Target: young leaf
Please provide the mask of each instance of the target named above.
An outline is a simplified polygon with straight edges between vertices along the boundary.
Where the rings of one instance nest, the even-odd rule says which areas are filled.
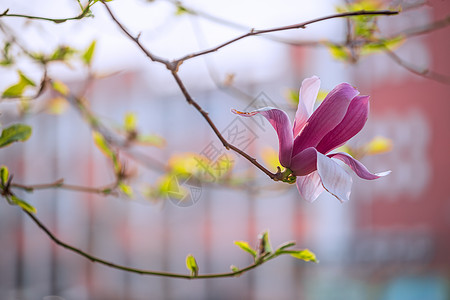
[[[237,266],[233,265],[231,265],[230,268],[232,272],[238,272],[239,270],[239,268]]]
[[[334,59],[335,58],[337,60],[348,61],[351,59],[351,55],[348,50],[348,49],[343,46],[333,45],[335,44],[331,44],[327,45],[330,52]]]
[[[136,114],[130,112],[126,114],[124,118],[124,129],[128,132],[136,130],[137,124],[137,118]]]
[[[121,170],[121,165],[118,159],[116,154],[110,146],[102,134],[96,131],[93,131],[93,137],[95,145],[100,149],[103,154],[112,160],[114,167],[114,169],[118,174]]]
[[[10,50],[11,44],[10,42],[5,42],[5,44],[2,53],[3,58],[0,62],[0,65],[5,66],[9,66],[13,64],[14,63],[14,59],[9,50]]]
[[[185,14],[186,14],[193,13],[185,7],[180,4],[182,3],[177,2],[176,10],[175,15],[178,16]]]
[[[19,72],[19,82],[9,87],[3,92],[2,97],[7,98],[12,98],[21,97],[27,87],[31,86],[35,86],[35,84],[32,80],[27,77],[20,71]]]
[[[3,187],[5,187],[8,181],[9,175],[9,171],[7,167],[5,166],[1,166],[0,171],[0,185]]]
[[[289,254],[293,257],[306,261],[318,262],[318,261],[314,253],[307,249],[303,249],[305,250],[292,251],[288,251]]]
[[[96,45],[96,42],[95,39],[85,51],[82,56],[82,59],[87,66],[91,65],[91,63],[95,49]]]
[[[52,53],[49,59],[52,61],[56,61],[59,60],[63,61],[67,59],[73,54],[77,51],[76,50],[67,46],[61,45]]]
[[[22,124],[15,124],[11,126],[5,129],[4,128],[0,137],[0,148],[3,147],[7,146],[12,143],[14,142],[21,141],[25,141],[31,136],[32,130],[30,126]]]
[[[187,269],[191,272],[191,276],[197,277],[199,269],[196,261],[193,255],[189,254],[186,258],[186,265]]]
[[[279,251],[292,247],[296,245],[296,242],[292,241],[288,242],[286,242],[281,245],[277,248],[277,251]]]
[[[69,92],[69,88],[63,82],[56,80],[54,81],[52,81],[52,85],[53,89],[59,93],[64,96],[67,96]]]
[[[19,206],[26,211],[32,213],[36,213],[36,208],[31,205],[23,200],[20,199],[14,195],[12,195],[11,198],[11,202],[14,204]]]
[[[118,188],[127,196],[131,198],[132,196],[133,198],[133,191],[132,187],[128,185],[123,183],[119,183]]]
[[[266,231],[259,235],[259,256],[262,256],[267,253],[271,253],[272,251],[272,249],[269,238],[269,234],[268,231]]]
[[[234,241],[234,244],[241,248],[243,250],[249,253],[250,253],[256,260],[257,254],[256,250],[251,247],[247,242],[243,241]]]
[[[404,42],[405,41],[405,37],[401,35],[400,35],[390,39],[382,39],[378,40],[375,42],[368,43],[362,46],[361,49],[361,55],[368,55],[373,53],[382,52],[388,50],[393,50],[401,46]]]
[[[99,148],[104,155],[110,158],[112,158],[113,154],[113,152],[110,148],[107,142],[101,133],[97,132],[98,131],[93,131],[93,137],[95,145]]]
[[[149,135],[139,134],[137,137],[137,141],[141,144],[147,146],[163,147],[167,144],[166,143],[165,139],[157,135],[153,134]]]

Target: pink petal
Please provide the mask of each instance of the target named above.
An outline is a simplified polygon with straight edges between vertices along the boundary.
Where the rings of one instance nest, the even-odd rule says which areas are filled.
[[[315,101],[317,97],[319,91],[320,85],[320,79],[316,76],[312,76],[312,77],[304,79],[301,85],[299,96],[299,102],[297,110],[295,117],[293,131],[294,138],[299,134],[305,125],[308,119],[311,115],[313,111]]]
[[[308,120],[300,135],[295,139],[294,144],[293,155],[297,154],[308,147],[316,147],[326,134],[327,134],[341,122],[345,116],[352,99],[360,93],[357,90],[347,83],[342,83],[337,86],[330,92],[322,103],[314,112]]]
[[[351,138],[357,134],[364,126],[367,120],[369,111],[369,96],[355,96],[348,107],[346,114],[341,122],[332,130],[324,136],[315,149],[324,154],[340,146],[346,142]]]
[[[320,178],[317,171],[315,171],[305,176],[301,176],[297,177],[296,185],[300,194],[306,201],[311,202],[315,201],[320,194],[324,191]]]
[[[317,171],[321,179],[323,186],[329,193],[333,195],[341,202],[348,201],[351,191],[352,179],[350,175],[340,166],[329,157],[318,152],[317,153]]]
[[[348,165],[359,177],[367,180],[371,180],[379,178],[387,175],[392,172],[391,171],[387,171],[373,174],[361,163],[346,153],[334,153],[336,154],[331,154],[327,156],[331,158],[331,157],[336,158],[342,161]]]
[[[304,176],[309,174],[317,169],[316,165],[317,157],[317,150],[312,147],[311,147],[304,150],[292,158],[291,163],[289,167],[293,172],[295,176]]]
[[[291,123],[287,115],[284,111],[274,108],[270,107],[266,107],[250,112],[242,112],[232,109],[232,112],[241,116],[248,117],[254,116],[259,113],[265,117],[270,123],[276,131],[278,136],[279,142],[279,158],[281,165],[286,167],[290,165],[291,161],[292,154],[293,136],[291,128]]]

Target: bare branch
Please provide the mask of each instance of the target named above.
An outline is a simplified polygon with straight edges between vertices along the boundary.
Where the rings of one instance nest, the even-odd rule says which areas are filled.
[[[175,61],[178,65],[185,61],[199,56],[218,51],[220,49],[247,37],[259,35],[269,33],[289,30],[302,28],[303,30],[308,25],[319,22],[331,19],[338,18],[357,16],[364,15],[394,15],[399,13],[396,11],[383,10],[377,11],[368,11],[360,10],[362,11],[349,12],[341,13],[323,17],[300,23],[287,26],[273,28],[269,29],[257,30],[252,29],[251,31],[219,45],[213,48],[190,54],[176,60]]]
[[[140,35],[139,33],[137,37],[134,36],[123,26],[121,22],[119,22],[107,4],[103,1],[102,2],[105,6],[109,14],[113,20],[128,37],[136,43],[139,47],[152,61],[161,63],[165,65],[170,70],[174,69],[173,68],[168,60],[164,59],[153,54],[149,51],[139,42]]]
[[[172,75],[180,89],[186,100],[189,104],[193,105],[198,112],[202,115],[221,142],[226,149],[231,149],[237,153],[244,157],[271,178],[271,179],[278,180],[276,174],[274,174],[257,162],[257,160],[235,146],[230,144],[226,140],[221,134],[214,123],[209,116],[207,112],[203,110],[201,106],[197,103],[189,93],[177,73],[178,72],[178,68],[181,63],[175,62],[169,62],[163,59],[156,59],[153,54],[149,51],[140,43],[138,39],[132,36],[127,30],[114,16],[106,3],[102,2],[105,6],[114,21],[128,37],[138,45],[141,49],[152,61],[159,62],[165,65],[170,70]]]
[[[226,140],[222,135],[213,122],[210,118],[207,112],[203,110],[199,104],[191,97],[178,75],[176,71],[172,71],[172,74],[177,83],[186,99],[189,104],[193,105],[196,109],[204,118],[208,123],[225,148],[229,150],[231,149],[245,158],[253,164],[267,175],[274,180],[278,180],[276,174],[274,174],[257,162],[257,160],[235,146],[226,141]]]
[[[81,192],[91,193],[104,194],[104,195],[108,194],[117,187],[118,183],[117,181],[113,183],[106,185],[102,187],[90,187],[74,185],[64,183],[64,179],[59,179],[52,183],[43,184],[27,185],[16,183],[11,183],[11,187],[24,190],[28,192],[32,192],[36,190],[40,190],[56,188]]]
[[[427,24],[424,26],[412,28],[406,30],[397,34],[391,36],[391,38],[394,38],[398,36],[411,37],[429,33],[430,32],[443,28],[444,28],[450,25],[450,15],[442,19],[429,24]]]
[[[406,62],[400,57],[392,51],[385,47],[384,52],[400,66],[413,73],[419,76],[439,82],[448,85],[450,85],[450,76],[448,76],[432,71],[428,69],[419,70],[417,67],[411,65],[407,62]]]
[[[138,269],[117,264],[92,255],[63,241],[57,237],[33,214],[27,211],[23,210],[38,227],[43,231],[44,231],[49,238],[58,245],[66,249],[90,260],[91,261],[116,269],[132,273],[135,273],[143,275],[151,275],[165,277],[189,279],[221,278],[226,277],[236,277],[259,266],[272,259],[284,254],[290,254],[286,252],[276,252],[257,260],[252,264],[244,268],[234,271],[222,273],[203,274],[194,276],[181,273],[176,273],[159,271]]]

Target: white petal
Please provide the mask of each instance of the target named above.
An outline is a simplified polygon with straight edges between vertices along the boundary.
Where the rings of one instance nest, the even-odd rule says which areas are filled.
[[[319,91],[320,85],[320,80],[317,76],[313,76],[303,80],[299,93],[299,102],[295,118],[293,130],[294,138],[299,134],[305,125],[308,119],[311,115],[313,111],[315,102]]]
[[[312,114],[314,107],[315,102],[319,91],[321,82],[319,78],[316,76],[312,76],[312,77],[304,79],[301,86],[299,94],[299,102],[301,101],[306,109],[306,111],[308,115],[308,118]]]
[[[319,176],[317,170],[305,176],[298,176],[296,183],[298,190],[300,194],[306,201],[311,202],[315,201],[320,194],[325,190],[322,185],[321,180]]]
[[[327,156],[317,152],[317,171],[321,179],[323,186],[328,192],[336,197],[340,202],[348,201],[350,196],[352,183],[352,179],[350,175],[337,163]]]

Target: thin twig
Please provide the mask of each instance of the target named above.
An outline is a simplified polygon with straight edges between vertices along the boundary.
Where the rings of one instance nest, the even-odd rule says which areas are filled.
[[[193,105],[198,112],[202,115],[221,142],[226,149],[231,149],[237,153],[244,157],[257,167],[272,179],[277,180],[277,176],[257,162],[257,160],[235,146],[230,144],[222,135],[214,123],[211,119],[208,114],[193,98],[189,93],[177,73],[179,65],[178,63],[168,62],[167,60],[159,58],[158,59],[148,50],[140,43],[138,38],[132,36],[127,30],[118,20],[113,14],[106,3],[102,2],[107,9],[113,20],[126,35],[139,46],[142,51],[153,61],[163,63],[170,70],[172,75],[180,89],[186,100],[189,104]]]
[[[59,179],[54,182],[50,183],[30,185],[26,185],[17,183],[11,183],[11,187],[24,190],[28,192],[32,192],[36,190],[41,190],[54,188],[58,188],[62,189],[75,191],[80,192],[94,193],[101,194],[109,194],[111,190],[114,190],[117,186],[117,182],[112,183],[101,187],[89,187],[76,185],[66,184],[64,183],[64,179]]]
[[[205,56],[203,57],[208,74],[212,81],[218,89],[223,91],[228,94],[230,94],[234,96],[238,99],[245,101],[248,104],[255,99],[250,95],[235,86],[230,79],[228,83],[224,83],[219,77],[215,69],[214,65],[209,58],[209,56]],[[200,25],[191,17],[191,22],[194,30],[196,39],[198,44],[200,48],[205,48],[206,45],[203,32]]]
[[[58,24],[61,23],[72,20],[79,20],[85,17],[89,12],[90,11],[91,3],[87,3],[89,4],[82,10],[80,14],[74,17],[64,18],[49,18],[45,17],[35,16],[20,14],[13,14],[9,13],[9,9],[6,9],[2,14],[1,12],[0,17],[16,17],[29,19],[46,21],[50,21]]]
[[[396,11],[385,10],[375,11],[366,11],[362,10],[360,11],[348,12],[331,15],[319,18],[296,24],[280,27],[270,28],[272,29],[254,30],[254,29],[247,33],[239,36],[235,38],[221,44],[213,48],[201,51],[187,55],[176,60],[174,62],[178,65],[187,60],[203,55],[210,53],[215,52],[222,48],[238,41],[245,38],[262,34],[276,32],[289,30],[302,28],[304,29],[308,25],[319,22],[331,19],[338,18],[357,16],[364,15],[394,15],[399,13]]]
[[[211,119],[206,111],[204,111],[200,105],[194,100],[188,92],[184,85],[182,81],[179,77],[176,71],[172,71],[172,74],[177,83],[186,99],[189,104],[193,105],[196,109],[204,118],[210,126],[223,145],[226,149],[230,149],[241,155],[271,178],[274,180],[278,180],[276,174],[274,174],[257,162],[257,160],[246,153],[237,147],[231,144],[224,138]]]
[[[93,262],[99,263],[106,266],[128,272],[144,275],[150,275],[175,278],[194,279],[216,278],[231,277],[235,277],[255,268],[272,259],[284,253],[274,253],[262,259],[256,261],[252,264],[244,268],[234,271],[222,273],[203,274],[194,276],[185,274],[150,270],[146,270],[124,266],[103,259],[90,254],[82,250],[64,242],[53,234],[35,215],[25,210],[23,210],[41,230],[45,232],[50,239],[58,245],[68,250],[88,259]]]
[[[140,43],[139,39],[139,35],[136,37],[131,34],[116,18],[109,7],[106,3],[102,1],[102,2],[105,6],[109,14],[113,20],[126,35],[138,45],[141,50],[145,53],[147,57],[149,57],[152,61],[161,63],[165,65],[168,69],[172,70],[173,68],[171,64],[168,60],[162,58],[155,55],[149,51]]]
[[[195,9],[195,10],[181,3],[177,0],[164,0],[178,7],[181,7],[189,14],[193,16],[200,17],[204,19],[215,23],[242,31],[249,31],[252,29],[247,26],[225,19],[215,16],[206,12]],[[295,44],[299,43],[299,42],[271,35],[263,35],[262,37],[266,39],[281,43],[288,44]]]
[[[439,82],[448,85],[450,85],[450,76],[448,76],[426,69],[421,70],[417,69],[417,67],[411,65],[407,62],[406,62],[400,57],[392,51],[386,47],[384,47],[384,52],[393,60],[400,66],[413,73],[419,76]]]
[[[139,42],[139,37],[134,37],[118,20],[114,15],[108,5],[103,0],[102,2],[106,8],[112,19],[127,36],[138,45],[141,50],[153,61],[162,63],[169,69],[186,100],[189,104],[193,105],[198,112],[202,115],[221,142],[226,149],[231,149],[245,158],[266,174],[273,180],[279,180],[278,173],[274,174],[257,162],[258,161],[237,147],[227,142],[215,125],[209,116],[207,112],[203,110],[201,106],[197,103],[189,93],[177,73],[180,65],[186,60],[213,52],[242,39],[250,36],[273,32],[283,31],[292,29],[303,28],[307,25],[326,20],[336,18],[363,15],[393,15],[399,13],[394,11],[360,11],[337,14],[297,24],[269,29],[259,30],[253,30],[246,34],[237,37],[214,48],[191,54],[177,60],[170,62],[164,59],[155,56]]]
[[[388,39],[392,39],[397,37],[400,36],[407,37],[411,37],[429,33],[430,32],[443,28],[444,28],[450,25],[450,15],[444,18],[428,24],[418,27],[410,28],[391,36],[392,37],[388,37]]]

